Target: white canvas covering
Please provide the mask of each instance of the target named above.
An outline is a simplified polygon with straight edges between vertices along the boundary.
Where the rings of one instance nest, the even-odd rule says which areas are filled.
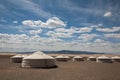
[[[113,56],[115,57],[111,57],[112,61],[115,62],[120,62],[120,57],[118,56]]]
[[[105,63],[110,62],[112,62],[111,58],[108,57],[103,55],[104,56],[99,56],[96,61],[99,62]]]
[[[72,59],[75,61],[84,61],[84,58],[81,56],[76,56]]]
[[[17,54],[17,55],[11,57],[10,60],[15,63],[21,63],[23,58],[28,55],[21,54]]]
[[[56,60],[52,57],[47,55],[42,52],[36,52],[30,55],[31,56],[24,57],[22,63],[22,67],[40,67],[44,68],[51,67],[55,67],[56,66],[55,61]]]
[[[68,56],[64,56],[60,55],[54,58],[58,61],[68,61],[69,59],[69,57]]]
[[[87,60],[92,61],[96,61],[96,57],[94,56],[89,56],[87,59]]]

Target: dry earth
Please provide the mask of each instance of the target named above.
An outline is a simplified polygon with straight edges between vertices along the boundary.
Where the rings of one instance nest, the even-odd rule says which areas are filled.
[[[55,63],[59,66],[56,68],[46,69],[36,68],[38,69],[34,68],[29,69],[23,68],[20,67],[20,63],[13,63],[9,61],[10,57],[9,59],[10,55],[9,56],[5,55],[1,55],[0,58],[0,80],[120,80],[120,64],[119,62],[113,63],[99,63],[87,61],[79,62],[76,61],[72,62],[74,61],[64,62],[57,62]]]

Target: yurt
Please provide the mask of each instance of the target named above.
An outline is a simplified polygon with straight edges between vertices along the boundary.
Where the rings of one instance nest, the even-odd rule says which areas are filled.
[[[28,55],[18,54],[16,55],[11,57],[10,60],[11,61],[15,63],[21,63],[23,58]]]
[[[74,56],[75,55],[69,55],[68,58],[69,56],[69,60],[73,60]]]
[[[94,56],[89,56],[87,59],[87,60],[92,61],[96,61],[96,57]]]
[[[112,62],[111,58],[110,58],[106,56],[101,56],[97,57],[97,60],[95,61],[99,62],[106,63],[111,63]]]
[[[56,61],[68,61],[69,59],[69,57],[68,56],[64,56],[60,55],[56,57],[55,56]]]
[[[113,56],[115,57],[111,57],[112,61],[115,62],[120,62],[120,57],[118,56]]]
[[[36,52],[26,57],[24,57],[21,65],[23,67],[31,68],[29,67],[34,68],[46,68],[55,67],[56,66],[55,61],[56,60],[52,57],[43,53],[44,52]]]
[[[75,61],[84,61],[84,58],[81,56],[76,56],[72,59]]]

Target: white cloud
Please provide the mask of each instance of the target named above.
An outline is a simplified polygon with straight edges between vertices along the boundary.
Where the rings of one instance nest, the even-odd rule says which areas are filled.
[[[71,33],[71,34],[75,33],[79,33],[92,32],[90,31],[94,28],[89,27],[85,27],[79,28],[75,27],[71,27],[70,29],[63,28],[59,28],[55,29],[56,32],[63,33]]]
[[[47,45],[48,44],[55,44],[57,42],[61,42],[62,40],[58,38],[52,37],[50,38],[43,38],[42,37],[41,42]]]
[[[15,22],[15,24],[19,22],[17,21],[13,21],[14,24]]]
[[[107,46],[109,43],[109,41],[106,41],[101,39],[97,39],[93,41],[95,42],[93,44],[101,46]]]
[[[80,28],[75,32],[82,33],[87,32],[91,32],[93,28],[91,27],[82,27],[84,28]]]
[[[108,32],[115,32],[120,31],[120,27],[113,27],[111,28],[96,28],[97,31]]]
[[[40,29],[38,30],[30,30],[29,33],[33,35],[37,35],[43,31]]]
[[[50,31],[47,33],[45,34],[51,37],[56,37],[65,38],[69,38],[73,37],[71,33],[62,33],[51,31]]]
[[[25,34],[1,34],[0,32],[0,41],[8,43],[20,43],[28,40],[29,38],[30,37]]]
[[[54,30],[57,32],[64,33],[74,33],[75,31],[76,30],[72,28],[68,29],[62,28],[58,28]]]
[[[21,24],[28,26],[34,25],[34,22],[31,20],[25,20],[21,22],[23,23]]]
[[[29,36],[25,34],[4,34],[0,33],[0,51],[31,51],[46,50],[60,50],[64,49],[69,50],[78,50],[87,51],[102,52],[115,53],[119,53],[120,47],[120,43],[111,43],[107,41],[105,41],[101,39],[96,39],[93,43],[89,42],[80,42],[79,40],[73,41],[65,41],[61,39],[55,37],[51,37],[47,38],[38,36],[39,35]],[[90,36],[98,36],[95,34],[85,34],[82,36],[87,36],[83,38],[94,38]]]
[[[97,43],[101,43],[106,41],[99,39],[97,39],[93,42]]]
[[[46,22],[42,22],[41,20],[36,21],[32,20],[26,20],[22,21],[22,24],[26,26],[33,27],[34,28],[35,27],[48,28],[52,29],[53,28],[61,27],[65,27],[66,25],[63,21],[56,17],[53,17],[49,18]]]
[[[104,36],[108,38],[114,38],[119,39],[120,38],[120,34],[118,33],[113,33],[111,34],[105,34]]]
[[[34,25],[38,26],[42,24],[43,22],[40,20],[36,20],[38,21],[33,21]]]
[[[81,34],[78,38],[78,39],[82,39],[83,42],[88,42],[94,38],[100,35],[94,34]]]
[[[97,25],[93,24],[89,27],[96,28],[103,26],[103,24],[95,24]],[[88,24],[88,26],[89,26],[89,25]]]
[[[51,17],[53,18],[49,18],[46,22],[47,23],[43,23],[42,22],[41,27],[46,28],[54,28],[61,27],[65,27],[66,25],[63,21],[56,17]]]
[[[119,43],[113,43],[108,42],[104,43],[93,43],[90,45],[88,45],[87,50],[98,52],[104,53],[102,52],[109,53],[119,53],[120,45]]]
[[[42,23],[42,21],[38,20],[39,21],[29,20],[26,20],[22,21],[22,24],[26,26],[35,27],[37,27],[41,25]]]
[[[104,15],[104,17],[108,17],[112,16],[112,12],[106,12]]]

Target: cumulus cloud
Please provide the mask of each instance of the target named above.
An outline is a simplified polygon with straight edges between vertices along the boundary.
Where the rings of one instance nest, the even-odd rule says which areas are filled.
[[[111,43],[107,41],[105,41],[101,39],[96,39],[93,43],[89,42],[82,42],[78,40],[77,42],[77,40],[73,41],[65,41],[59,38],[55,37],[48,37],[50,38],[46,37],[47,38],[43,37],[38,36],[40,35],[29,36],[25,34],[4,34],[0,33],[0,45],[1,43],[0,48],[1,50],[0,51],[30,51],[45,50],[59,50],[63,49],[72,50],[78,50],[87,51],[102,52],[119,53],[120,48],[120,44],[118,43]],[[93,34],[84,34],[80,35],[85,37],[82,38],[93,38],[99,35]]]
[[[42,43],[46,44],[50,43],[48,44],[55,44],[57,42],[61,42],[62,40],[58,38],[52,37],[50,38],[42,38],[41,41]]]
[[[51,31],[50,31],[45,34],[51,37],[55,37],[64,38],[69,38],[73,37],[71,33],[62,33]]]
[[[64,33],[74,33],[75,31],[76,30],[72,28],[68,29],[62,28],[58,28],[54,30],[57,32]]]
[[[108,17],[112,16],[112,12],[106,12],[104,15],[104,17]]]
[[[49,18],[46,22],[47,23],[43,23],[41,26],[41,27],[46,28],[54,28],[61,27],[65,27],[66,25],[63,21],[56,17],[51,17],[53,18]]]
[[[96,28],[97,31],[106,32],[115,32],[120,31],[120,27],[113,27],[111,28]]]
[[[59,28],[55,29],[56,32],[65,33],[71,33],[71,34],[75,33],[79,33],[92,32],[90,31],[94,28],[89,27],[85,27],[79,28],[75,27],[71,27],[70,29],[63,28]]]
[[[106,41],[99,39],[97,39],[93,42],[97,43],[101,43]]]
[[[30,37],[25,34],[1,34],[0,32],[0,41],[8,43],[20,43],[28,40],[29,38]]]
[[[36,27],[47,28],[51,28],[49,29],[60,27],[65,27],[66,25],[63,21],[56,17],[52,17],[50,18],[45,22],[40,21],[42,20],[33,21],[35,20],[26,20],[22,21],[22,24],[26,26],[32,27]]]
[[[54,37],[50,38],[40,37],[39,35],[29,36],[28,36],[25,34],[4,34],[0,33],[0,42],[1,46],[0,44],[0,49],[3,49],[0,51],[33,51],[43,49],[41,50],[45,50],[48,49],[46,50],[51,49],[56,48],[56,47],[56,43],[60,43],[62,40],[58,38],[52,38]],[[55,45],[55,46],[54,46],[51,48],[51,45],[54,45]]]
[[[104,43],[93,43],[90,45],[88,45],[87,50],[96,51],[94,52],[99,52],[104,53],[102,52],[109,53],[119,53],[120,45],[119,43],[114,43],[106,42]]]
[[[94,28],[89,27],[91,28],[87,27],[78,28],[76,27],[72,27],[67,29],[65,28],[57,28],[53,31],[50,31],[45,34],[52,37],[68,38],[76,37],[74,35],[74,33],[81,33],[92,32],[90,31]],[[93,37],[98,36],[95,34],[81,34],[79,38],[80,38],[84,39],[82,38],[86,39],[84,38],[89,39],[87,38],[91,39]]]
[[[88,42],[94,38],[100,35],[94,34],[82,34],[77,38],[82,39],[83,42]]]
[[[30,30],[29,33],[33,35],[37,35],[43,31],[40,29],[38,30]]]
[[[36,21],[32,20],[25,20],[21,22],[23,23],[22,24],[26,26],[35,27],[36,27],[40,26],[43,22],[40,20]]]
[[[98,28],[102,26],[104,25],[102,24],[95,24],[97,25],[93,24],[89,27],[96,28]],[[89,26],[89,25],[88,24],[88,26]]]
[[[101,46],[105,46],[109,44],[109,41],[107,41],[100,39],[95,39],[94,42],[94,44]]]
[[[78,32],[79,33],[90,32],[92,32],[90,31],[94,28],[90,27],[85,27],[78,29],[77,33]]]
[[[120,34],[118,33],[114,33],[112,34],[105,34],[104,36],[108,38],[114,38],[119,39],[120,38]]]

